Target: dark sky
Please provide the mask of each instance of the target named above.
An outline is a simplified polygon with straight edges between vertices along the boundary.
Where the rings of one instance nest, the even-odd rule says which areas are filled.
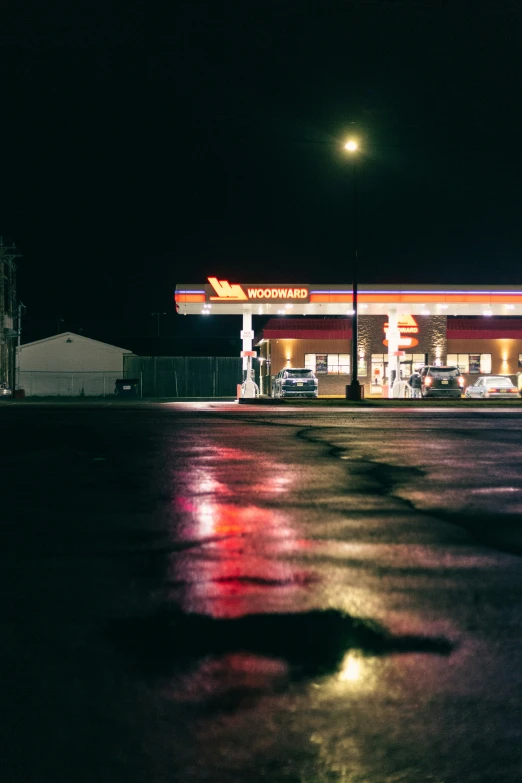
[[[171,294],[177,282],[204,282],[208,274],[246,282],[350,282],[352,270],[352,212],[351,165],[340,149],[345,136],[355,132],[365,147],[359,161],[359,279],[366,282],[503,283],[522,284],[522,1],[460,2],[456,0],[186,0],[160,5],[129,0],[125,3],[0,0],[0,82],[2,86],[0,234],[20,247],[19,295],[27,306],[26,339],[52,332],[61,316],[65,327],[98,336],[155,334],[153,311],[167,312],[161,329],[167,334],[184,334],[179,321],[197,321],[175,317]]]

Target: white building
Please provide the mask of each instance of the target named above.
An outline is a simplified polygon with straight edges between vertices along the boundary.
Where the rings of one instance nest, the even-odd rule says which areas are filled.
[[[70,332],[64,332],[44,339],[22,345],[19,354],[19,388],[24,389],[27,396],[82,396],[113,395],[116,379],[123,377],[123,355],[132,355],[131,351],[95,340]]]

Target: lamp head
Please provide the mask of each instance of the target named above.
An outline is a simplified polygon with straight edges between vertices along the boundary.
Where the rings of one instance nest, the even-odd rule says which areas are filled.
[[[358,144],[355,140],[351,139],[346,142],[344,146],[345,149],[350,152],[354,152],[358,150]]]

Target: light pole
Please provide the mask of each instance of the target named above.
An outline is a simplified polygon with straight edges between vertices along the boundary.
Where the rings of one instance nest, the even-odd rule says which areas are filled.
[[[358,379],[358,318],[357,307],[358,303],[357,284],[358,248],[358,214],[357,210],[358,206],[357,181],[357,154],[359,146],[356,140],[350,138],[343,147],[352,155],[352,180],[353,192],[352,196],[353,218],[353,261],[352,284],[352,333],[351,372],[351,381],[350,385],[346,390],[346,398],[353,400],[361,400],[361,386]]]

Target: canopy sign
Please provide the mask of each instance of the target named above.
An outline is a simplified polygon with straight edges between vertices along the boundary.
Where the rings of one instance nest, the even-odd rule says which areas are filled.
[[[419,328],[413,316],[408,314],[403,314],[398,316],[398,327],[400,335],[399,347],[413,347],[418,345],[418,339],[410,336],[410,335],[419,333]],[[389,325],[387,321],[384,325],[384,331],[387,337],[388,328]],[[388,346],[388,340],[387,338],[383,342],[384,346]]]
[[[207,279],[216,295],[208,297],[210,302],[236,302],[259,301],[298,301],[303,302],[308,300],[309,296],[309,291],[308,287],[300,285],[268,285],[232,284],[225,280],[219,280],[213,276]]]

